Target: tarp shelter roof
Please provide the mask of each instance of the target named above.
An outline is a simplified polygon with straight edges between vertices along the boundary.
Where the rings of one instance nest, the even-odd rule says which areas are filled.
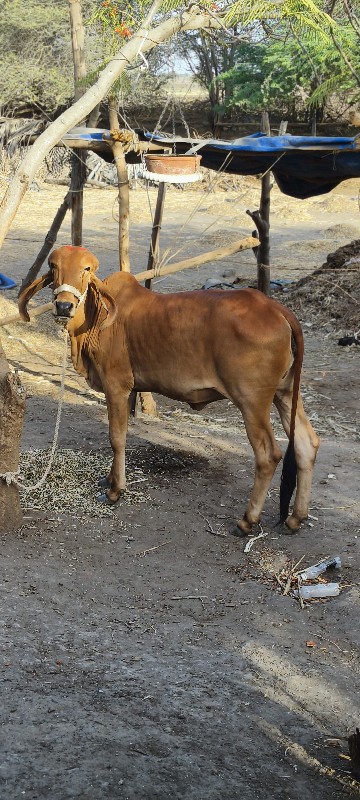
[[[346,178],[360,177],[360,145],[356,138],[288,136],[271,137],[260,133],[228,142],[219,140],[194,140],[151,135],[145,137],[157,144],[174,144],[179,155],[195,149],[202,157],[201,165],[210,169],[241,175],[259,175],[271,169],[280,190],[285,194],[302,199],[328,192]]]
[[[190,152],[198,152],[202,157],[201,165],[212,170],[241,175],[261,175],[270,168],[281,191],[286,194],[301,199],[323,194],[330,191],[345,179],[360,177],[360,139],[347,137],[319,137],[286,135],[277,137],[267,136],[261,133],[229,141],[210,139],[190,139],[136,131],[140,139],[165,147],[171,147],[178,155]],[[104,133],[108,134],[108,131],[79,128],[71,130],[62,140],[77,138],[89,140],[89,150],[92,142],[97,143],[97,152]],[[109,160],[109,146],[103,143]]]

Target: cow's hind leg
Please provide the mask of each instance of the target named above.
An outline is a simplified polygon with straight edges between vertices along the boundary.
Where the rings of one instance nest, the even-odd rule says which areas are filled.
[[[281,459],[282,455],[275,439],[270,420],[270,403],[266,403],[265,408],[259,401],[258,405],[253,397],[246,405],[246,409],[241,408],[248,437],[254,452],[255,460],[255,477],[254,484],[243,518],[236,523],[241,532],[246,535],[250,534],[252,525],[256,524],[259,520],[271,481],[277,465]]]
[[[106,394],[109,425],[109,434],[110,442],[113,452],[113,461],[109,475],[102,482],[103,489],[108,487],[106,492],[98,498],[101,502],[107,502],[114,503],[119,499],[120,495],[126,488],[125,461],[125,450],[128,421],[129,407],[129,395],[121,394],[117,392]]]
[[[297,406],[295,429],[294,446],[297,476],[296,491],[292,513],[285,520],[288,528],[294,532],[298,530],[302,520],[307,519],[308,513],[314,463],[320,442],[319,438],[313,429],[305,413],[301,397],[299,394]],[[289,435],[292,397],[292,384],[280,389],[275,393],[274,403],[280,415],[285,432]]]

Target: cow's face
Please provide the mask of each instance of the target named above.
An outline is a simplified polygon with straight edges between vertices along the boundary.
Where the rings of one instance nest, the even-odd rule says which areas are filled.
[[[55,317],[69,318],[73,317],[77,307],[85,298],[89,281],[99,267],[98,259],[89,251],[83,247],[64,246],[53,251],[50,255],[48,260],[54,295],[54,313]]]
[[[53,251],[49,257],[49,271],[44,275],[38,278],[21,292],[18,303],[20,316],[25,322],[30,320],[27,305],[30,299],[43,288],[52,284],[54,296],[54,315],[59,318],[73,318],[77,308],[85,299],[89,284],[99,300],[101,307],[107,314],[100,324],[100,330],[110,327],[113,323],[117,315],[117,307],[114,299],[105,286],[95,275],[99,265],[98,259],[89,251],[82,247],[64,246]]]

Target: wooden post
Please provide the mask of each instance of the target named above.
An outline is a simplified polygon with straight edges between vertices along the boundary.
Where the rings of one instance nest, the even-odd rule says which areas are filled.
[[[82,246],[83,206],[83,188],[86,177],[86,163],[87,151],[75,149],[72,151],[71,164],[71,177],[70,188],[72,219],[71,226],[71,240],[73,245],[78,246]],[[81,5],[81,0],[69,0],[69,5],[72,47],[74,70],[74,97],[75,103],[85,92],[87,88],[78,84],[86,75],[86,70],[84,54],[84,28],[82,20]]]
[[[258,289],[269,296],[270,290],[270,237],[269,233],[270,229],[270,202],[271,180],[271,174],[268,170],[263,176],[261,182],[261,194],[259,211],[262,223],[261,230],[258,227],[259,233],[260,245],[257,254],[257,273]],[[262,130],[268,136],[270,136],[270,126],[268,112],[263,112],[262,117]]]
[[[111,147],[113,152],[117,175],[118,183],[119,223],[119,267],[120,271],[130,272],[129,247],[129,183],[123,143],[115,136],[119,133],[119,124],[115,96],[109,97],[109,111],[110,133],[113,134],[111,141]]]
[[[14,473],[18,470],[19,462],[20,442],[23,426],[23,421],[25,409],[25,391],[21,384],[19,377],[11,371],[0,343],[0,474]],[[18,489],[14,483],[7,484],[4,479],[0,477],[0,533],[6,533],[19,527],[22,522],[22,513]]]
[[[147,268],[147,270],[153,270],[158,260],[160,235],[163,213],[166,190],[166,183],[163,181],[159,183],[156,207],[155,212],[152,230],[150,247]],[[145,281],[145,287],[149,289],[151,288],[151,280],[150,278]]]
[[[271,181],[271,174],[268,169],[261,179],[261,193],[259,210],[252,212],[249,210],[245,211],[252,219],[256,226],[259,240],[259,246],[253,248],[257,261],[257,288],[268,296],[270,292],[270,216],[270,194],[272,186]],[[261,124],[261,129],[266,135],[270,135],[270,126],[268,112],[263,112]],[[256,236],[256,231],[254,231],[252,236]]]

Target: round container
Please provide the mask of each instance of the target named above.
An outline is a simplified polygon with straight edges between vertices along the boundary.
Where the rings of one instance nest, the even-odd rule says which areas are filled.
[[[152,173],[160,174],[183,175],[193,174],[196,173],[200,165],[201,159],[201,155],[167,155],[147,154],[145,157],[145,162],[147,170]]]

